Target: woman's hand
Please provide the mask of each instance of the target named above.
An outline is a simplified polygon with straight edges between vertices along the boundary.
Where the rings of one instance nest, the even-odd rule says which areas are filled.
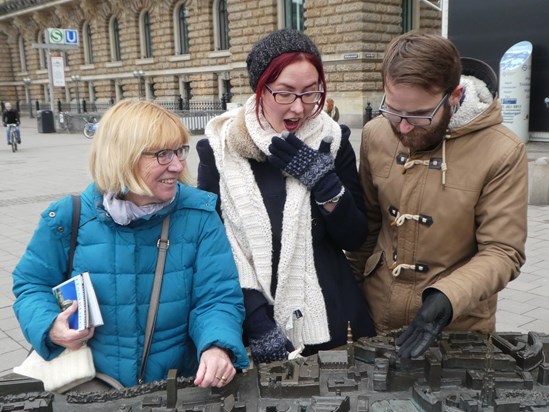
[[[199,367],[194,382],[195,385],[205,388],[213,386],[218,387],[222,387],[228,383],[234,378],[236,371],[226,351],[217,347],[212,347],[206,350],[201,354]]]
[[[69,308],[59,314],[53,324],[49,332],[49,337],[53,343],[71,350],[76,350],[85,344],[88,340],[92,338],[94,334],[94,327],[80,331],[78,331],[69,328],[68,318],[77,311],[77,301],[75,300]]]

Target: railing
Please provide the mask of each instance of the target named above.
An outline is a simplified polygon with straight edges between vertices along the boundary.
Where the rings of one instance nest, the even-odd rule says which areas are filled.
[[[207,111],[191,110],[187,111],[187,110],[182,111],[174,111],[174,113],[181,117],[183,122],[189,131],[193,134],[203,134],[206,125],[211,119],[220,114],[225,112],[222,110],[211,110]]]
[[[183,106],[180,100],[160,100],[155,102],[180,117],[187,128],[193,134],[203,134],[207,123],[213,118],[225,112],[222,108],[224,103],[220,101],[183,101]],[[99,122],[102,114],[110,108],[113,104],[109,102],[95,102],[89,103],[84,100],[81,103],[81,114],[77,114],[77,104],[68,102],[64,103],[58,100],[56,106],[58,117],[61,112],[63,117],[63,122],[59,122],[61,129],[70,132],[77,132],[82,130],[84,118],[91,115],[97,118]],[[50,110],[50,104],[45,102],[40,102],[36,101],[36,110],[44,109]],[[26,103],[21,103],[20,108],[23,114],[28,107]],[[185,109],[183,110],[179,109],[182,105]]]

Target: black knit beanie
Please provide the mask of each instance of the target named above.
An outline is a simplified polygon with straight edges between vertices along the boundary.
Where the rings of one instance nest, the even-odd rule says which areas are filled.
[[[321,56],[316,46],[308,36],[296,30],[286,28],[274,32],[268,35],[256,43],[253,47],[246,60],[249,78],[249,82],[252,89],[255,92],[260,77],[267,68],[273,59],[285,53],[292,52],[301,52],[313,54],[321,61]]]

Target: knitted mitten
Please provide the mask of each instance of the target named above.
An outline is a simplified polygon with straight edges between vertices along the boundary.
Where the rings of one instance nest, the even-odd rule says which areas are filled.
[[[319,204],[325,203],[339,194],[341,194],[343,186],[335,171],[334,161],[330,153],[330,148],[333,138],[330,136],[325,137],[321,143],[318,150],[314,150],[305,144],[292,133],[280,138],[276,136],[272,138],[272,142],[269,148],[271,154],[268,158],[270,163],[292,176],[296,178],[310,190]]]
[[[327,174],[334,170],[334,162],[330,152],[330,146],[333,138],[327,137],[323,140],[318,150],[312,149],[301,141],[293,133],[289,133],[285,139],[276,136],[272,138],[271,144],[269,148],[271,155],[267,157],[270,163],[297,179],[310,190]]]
[[[249,340],[249,344],[253,361],[256,363],[269,363],[274,361],[285,360],[288,358],[289,349],[294,350],[291,344],[284,335],[278,328],[274,328],[259,338]]]

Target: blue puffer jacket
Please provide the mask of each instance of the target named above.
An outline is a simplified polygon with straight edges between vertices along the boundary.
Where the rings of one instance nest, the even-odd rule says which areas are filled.
[[[138,219],[125,227],[113,222],[102,206],[102,196],[92,183],[81,196],[82,206],[73,274],[89,271],[95,288],[105,324],[95,329],[95,334],[89,343],[93,352],[96,370],[113,377],[126,386],[136,385],[142,357],[145,325],[157,258],[157,244],[164,215],[171,213],[168,248],[157,321],[145,374],[145,382],[166,378],[169,369],[178,368],[178,375],[191,376],[196,372],[200,353],[213,345],[232,351],[234,367],[243,368],[249,364],[242,340],[242,324],[244,317],[243,299],[231,250],[222,224],[215,210],[217,196],[179,183],[176,198],[169,207],[150,217]],[[72,207],[70,196],[51,204],[43,214],[34,235],[13,274],[14,309],[25,337],[43,358],[52,359],[64,349],[49,340],[49,331],[60,310],[50,288],[64,281],[70,239]]]

